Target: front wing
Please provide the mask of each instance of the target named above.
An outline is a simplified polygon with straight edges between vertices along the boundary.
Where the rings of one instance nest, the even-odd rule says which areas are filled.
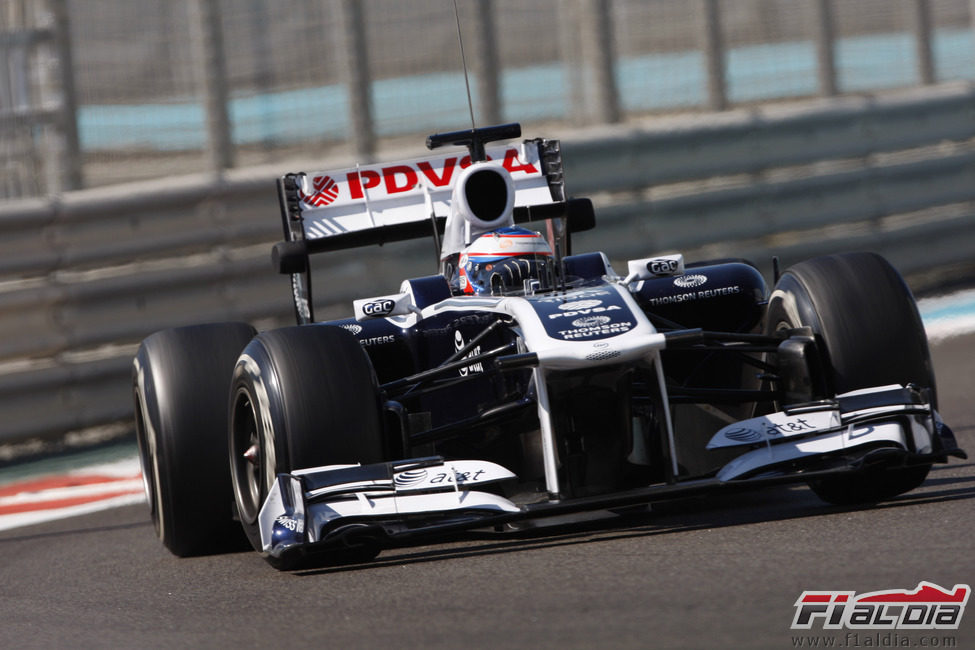
[[[965,458],[949,428],[912,387],[891,386],[848,393],[837,398],[739,422],[717,432],[707,447],[743,446],[743,453],[719,470],[713,478],[689,480],[588,497],[517,504],[500,495],[503,484],[518,477],[498,464],[474,460],[446,460],[438,456],[359,466],[324,466],[278,475],[261,510],[259,519],[263,551],[283,567],[297,564],[304,556],[341,548],[389,546],[461,530],[498,526],[515,521],[661,501],[721,490],[743,490],[773,484],[808,481],[826,476],[863,471],[878,465],[893,467],[946,461],[949,455]]]

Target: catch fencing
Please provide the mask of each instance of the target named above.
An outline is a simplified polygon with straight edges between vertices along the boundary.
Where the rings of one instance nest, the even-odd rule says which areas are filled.
[[[758,107],[574,131],[562,137],[568,190],[574,195],[594,197],[598,228],[575,236],[576,250],[605,250],[615,262],[681,248],[691,257],[751,257],[767,271],[771,254],[781,255],[783,266],[817,253],[866,248],[886,255],[905,274],[975,261],[975,85],[956,83],[867,98],[847,97],[813,100],[784,107]],[[289,280],[270,270],[270,245],[282,235],[273,180],[281,171],[255,167],[231,172],[68,192],[57,198],[0,203],[0,442],[64,436],[65,432],[131,420],[130,363],[139,341],[155,330],[183,324],[241,319],[266,328],[292,321]],[[428,274],[436,267],[430,242],[411,242],[379,249],[345,251],[312,259],[317,313],[321,319],[349,314],[351,298],[394,292],[402,278]]]
[[[480,125],[519,120],[531,131],[621,123],[650,115],[712,112],[774,100],[825,97],[975,79],[975,43],[971,0],[689,0],[682,2],[631,0],[457,0],[458,22],[452,0],[179,0],[155,3],[126,0],[0,0],[0,198],[24,198],[167,175],[230,169],[306,157],[340,156],[364,162],[425,133],[466,128],[470,123],[457,23],[463,36],[475,119]]]

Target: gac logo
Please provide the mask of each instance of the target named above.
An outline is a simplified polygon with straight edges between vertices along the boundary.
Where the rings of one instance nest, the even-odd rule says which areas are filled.
[[[652,260],[647,263],[647,269],[655,275],[673,275],[679,269],[679,264],[677,260],[657,259],[659,260]]]
[[[381,316],[390,313],[393,309],[395,304],[393,300],[385,299],[383,300],[378,300],[366,303],[362,308],[364,314],[371,316]]]

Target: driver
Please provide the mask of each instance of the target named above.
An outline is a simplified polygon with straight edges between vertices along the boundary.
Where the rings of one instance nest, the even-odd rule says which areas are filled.
[[[515,226],[508,226],[485,233],[479,236],[461,253],[454,279],[455,285],[463,294],[500,295],[519,293],[526,289],[526,281],[538,281],[540,288],[550,288],[553,283],[553,255],[549,244],[539,233]]]

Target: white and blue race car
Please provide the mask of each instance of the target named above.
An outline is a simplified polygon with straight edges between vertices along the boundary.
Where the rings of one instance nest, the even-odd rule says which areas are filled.
[[[963,453],[936,411],[935,383],[926,338],[912,295],[897,271],[877,254],[853,253],[810,259],[776,275],[771,290],[757,269],[744,260],[687,262],[678,253],[631,260],[620,275],[602,253],[572,253],[571,234],[595,225],[590,201],[566,198],[559,141],[536,139],[513,144],[492,144],[521,137],[514,124],[429,136],[428,147],[467,147],[419,159],[326,172],[289,174],[278,181],[284,236],[272,255],[277,271],[290,276],[297,325],[258,333],[245,323],[208,324],[158,332],[144,341],[134,361],[133,388],[139,447],[153,522],[164,545],[179,556],[231,549],[243,533],[276,568],[371,559],[383,548],[458,530],[506,526],[562,514],[612,509],[694,494],[804,481],[828,503],[878,502],[922,484],[932,464]],[[433,238],[440,255],[436,274],[404,280],[396,293],[356,300],[347,319],[318,322],[314,319],[310,258],[330,251],[421,237]]]

